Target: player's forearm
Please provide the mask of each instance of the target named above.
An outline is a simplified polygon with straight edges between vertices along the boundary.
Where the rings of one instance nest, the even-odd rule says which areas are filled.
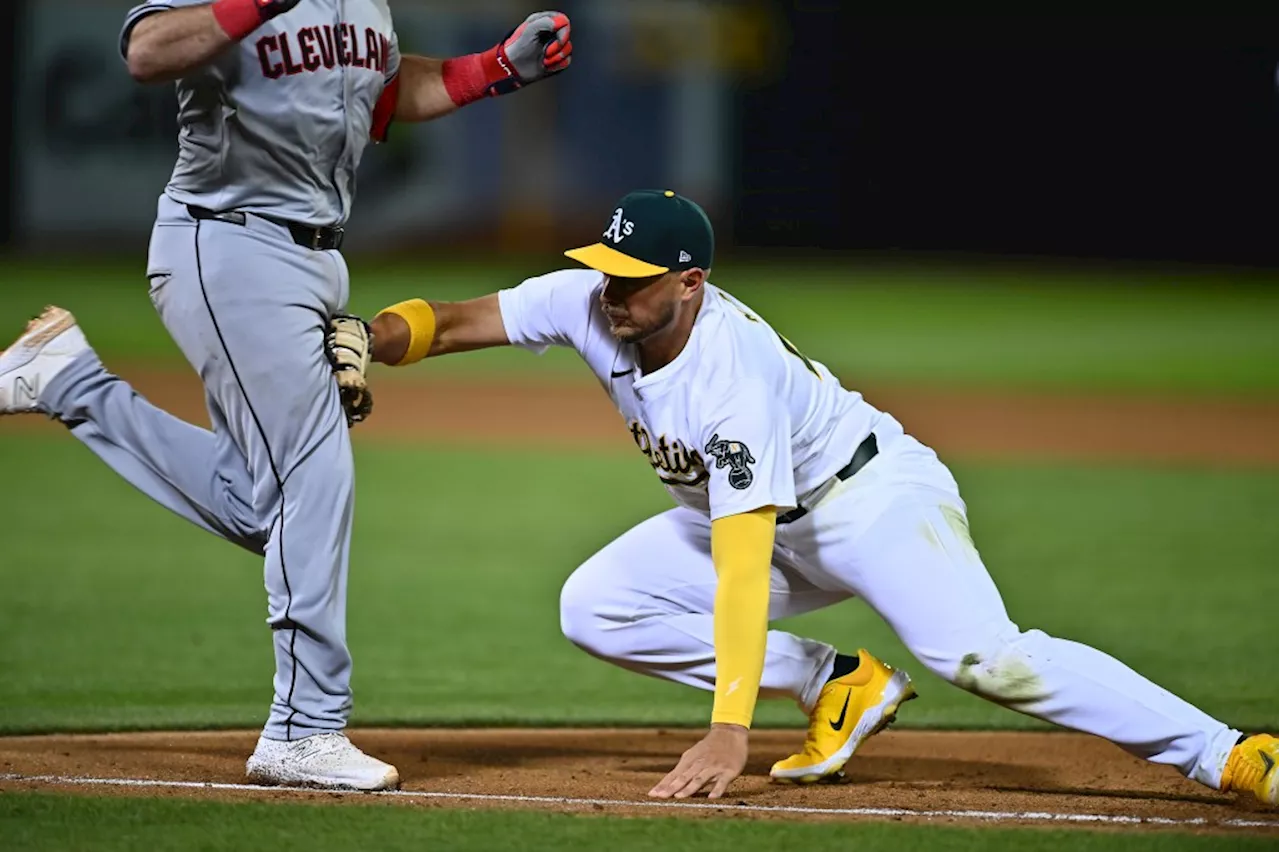
[[[394,117],[397,122],[425,122],[447,115],[457,110],[458,106],[451,97],[444,81],[442,60],[416,55],[402,56],[399,74],[400,84]]]
[[[502,320],[497,294],[491,295],[460,302],[430,302],[419,299],[410,300],[382,309],[370,323],[373,338],[372,361],[395,366],[411,364],[424,358],[509,344]]]
[[[131,75],[140,82],[160,82],[174,80],[206,64],[232,45],[248,36],[266,22],[291,10],[301,0],[213,0],[198,6],[153,13],[137,22],[130,33],[126,57]]]
[[[718,578],[713,617],[713,630],[717,672],[712,724],[751,725],[764,665],[768,625],[770,570],[776,523],[776,510],[771,506],[717,520],[712,523],[711,554]]]
[[[141,20],[134,26],[129,38],[127,61],[130,74],[137,82],[148,83],[171,81],[209,62],[229,47],[234,42],[219,23],[210,4],[154,13]]]
[[[398,366],[404,359],[411,343],[411,328],[405,318],[399,314],[383,312],[374,317],[370,323],[372,342],[370,355],[372,362]]]

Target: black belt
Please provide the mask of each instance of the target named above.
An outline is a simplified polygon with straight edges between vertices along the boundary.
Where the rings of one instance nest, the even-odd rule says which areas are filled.
[[[874,434],[869,434],[857,447],[849,463],[834,475],[840,480],[847,480],[853,476],[874,457],[878,454],[878,444]],[[789,523],[799,519],[811,510],[802,506],[797,507],[777,517],[776,523],[780,525]]]
[[[287,228],[296,244],[312,250],[337,250],[343,242],[344,231],[341,227],[325,228],[317,228],[259,213],[253,213],[257,216],[273,223]],[[246,213],[241,211],[215,211],[193,205],[186,205],[191,216],[197,219],[221,221],[243,226],[246,222]]]

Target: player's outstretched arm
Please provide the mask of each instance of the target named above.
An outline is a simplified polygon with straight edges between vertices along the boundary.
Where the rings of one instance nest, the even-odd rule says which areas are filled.
[[[369,323],[354,315],[341,314],[331,318],[325,339],[325,352],[334,372],[342,406],[350,426],[368,419],[373,407],[373,396],[367,384],[367,369],[373,361],[399,367],[432,356],[510,344],[500,311],[498,294],[454,303],[412,299],[385,308]]]
[[[147,83],[168,82],[204,65],[269,20],[296,6],[300,0],[216,0],[207,4],[154,12],[139,20],[128,33],[125,56],[130,74],[137,82]]]
[[[708,798],[719,798],[745,768],[748,752],[748,730],[752,720],[765,661],[770,593],[770,572],[776,525],[776,507],[768,505],[755,510],[722,517],[712,522],[712,558],[718,576],[713,616],[716,665],[716,684],[711,727],[706,736],[683,754],[678,764],[648,794],[660,798],[686,798],[709,786]]]
[[[567,16],[560,12],[548,11],[533,13],[497,45],[484,52],[442,60],[423,56],[406,55],[401,60],[394,118],[399,122],[423,122],[446,115],[465,105],[487,97],[503,95],[561,72],[569,66],[573,47],[570,38],[571,25]]]
[[[395,366],[411,364],[423,358],[506,345],[510,343],[502,318],[497,293],[460,302],[430,302],[419,299],[405,301],[384,309],[370,323],[373,340],[372,361]]]

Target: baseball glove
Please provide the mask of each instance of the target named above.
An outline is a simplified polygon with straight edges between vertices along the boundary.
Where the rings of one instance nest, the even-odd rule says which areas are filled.
[[[366,373],[371,362],[372,344],[372,332],[369,324],[359,317],[346,314],[340,314],[331,318],[325,338],[325,353],[334,373],[340,397],[349,428],[365,420],[373,409],[373,396],[367,384]]]

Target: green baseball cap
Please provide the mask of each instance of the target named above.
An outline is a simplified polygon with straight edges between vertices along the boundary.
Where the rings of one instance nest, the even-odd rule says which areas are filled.
[[[706,214],[698,204],[670,190],[640,190],[628,194],[619,201],[599,242],[564,252],[566,256],[613,277],[638,278],[661,274],[669,271],[694,268],[711,269],[714,249],[713,229]]]

